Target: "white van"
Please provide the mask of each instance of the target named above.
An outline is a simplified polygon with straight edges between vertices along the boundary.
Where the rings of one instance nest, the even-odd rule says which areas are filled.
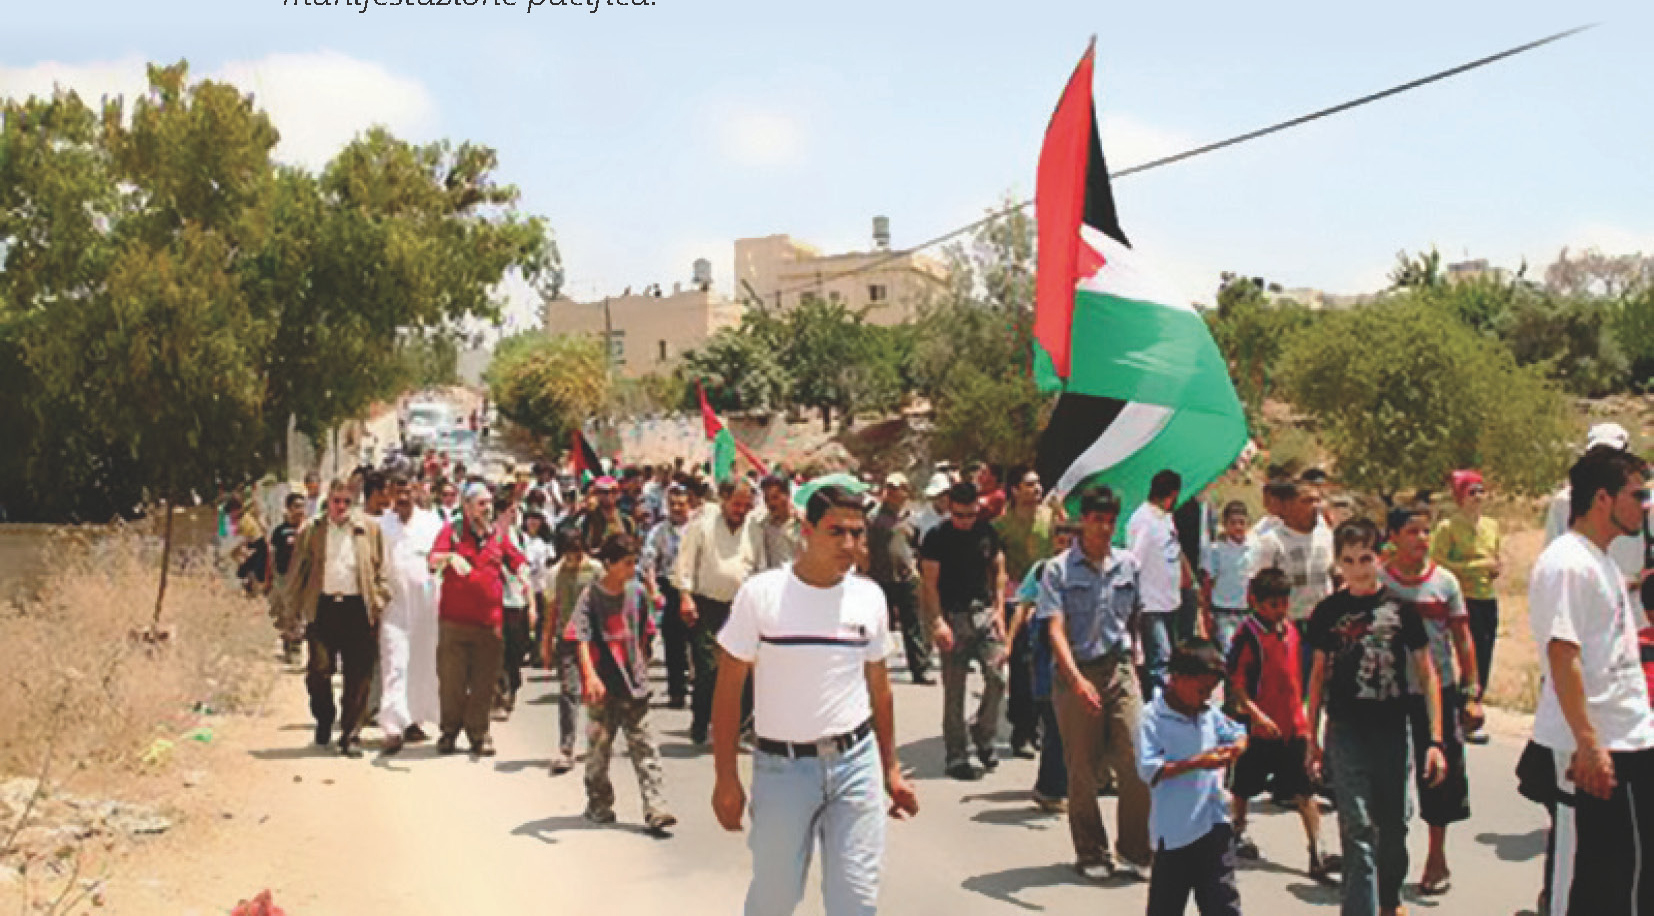
[[[441,434],[455,426],[455,416],[453,408],[446,403],[434,401],[411,402],[407,409],[404,437],[404,449],[427,448],[435,444]]]

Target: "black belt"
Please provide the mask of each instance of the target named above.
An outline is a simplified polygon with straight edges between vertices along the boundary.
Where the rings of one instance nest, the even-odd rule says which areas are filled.
[[[872,732],[873,721],[870,717],[850,732],[822,738],[815,742],[807,743],[795,743],[775,741],[761,737],[756,740],[757,749],[766,753],[778,756],[793,758],[815,757],[828,753],[845,753]]]
[[[361,601],[361,596],[357,594],[323,594],[319,597],[322,601],[334,603],[342,603],[353,600],[357,601]]]

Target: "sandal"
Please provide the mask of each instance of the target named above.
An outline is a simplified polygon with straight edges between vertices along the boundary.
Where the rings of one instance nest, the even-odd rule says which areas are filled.
[[[1451,875],[1443,875],[1433,879],[1421,880],[1418,886],[1420,895],[1431,896],[1438,896],[1446,894],[1451,888]]]

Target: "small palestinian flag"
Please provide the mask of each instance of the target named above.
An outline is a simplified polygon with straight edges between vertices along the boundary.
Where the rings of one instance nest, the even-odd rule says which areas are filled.
[[[697,379],[697,388],[705,433],[712,444],[712,469],[715,482],[720,483],[732,476],[735,458],[737,451],[760,474],[768,473],[765,465],[747,448],[736,440],[733,434],[722,422],[710,406],[702,383]]]
[[[575,477],[582,489],[592,480],[604,473],[598,456],[579,428],[573,429],[571,452]]]
[[[1044,391],[1062,393],[1038,445],[1037,470],[1048,489],[1071,496],[1092,483],[1108,484],[1120,497],[1125,518],[1145,499],[1151,477],[1165,468],[1181,474],[1183,498],[1194,495],[1229,467],[1247,442],[1246,420],[1221,354],[1199,312],[1140,270],[1118,218],[1098,134],[1092,95],[1095,41],[1072,75],[1053,116],[1040,154],[1036,198],[1038,253],[1034,331],[1036,380]]]

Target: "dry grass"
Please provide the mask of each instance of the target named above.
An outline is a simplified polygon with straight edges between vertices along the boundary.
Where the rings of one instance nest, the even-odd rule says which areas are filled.
[[[51,567],[40,588],[27,601],[0,605],[0,722],[0,774],[35,774],[51,756],[56,783],[73,770],[130,770],[141,767],[145,750],[159,737],[173,740],[194,721],[192,710],[205,706],[228,712],[258,701],[268,689],[275,669],[268,661],[272,633],[261,603],[245,599],[200,551],[176,552],[161,624],[171,636],[159,646],[131,638],[149,625],[159,578],[159,542],[132,529],[87,533],[71,529],[57,535],[44,555]]]

